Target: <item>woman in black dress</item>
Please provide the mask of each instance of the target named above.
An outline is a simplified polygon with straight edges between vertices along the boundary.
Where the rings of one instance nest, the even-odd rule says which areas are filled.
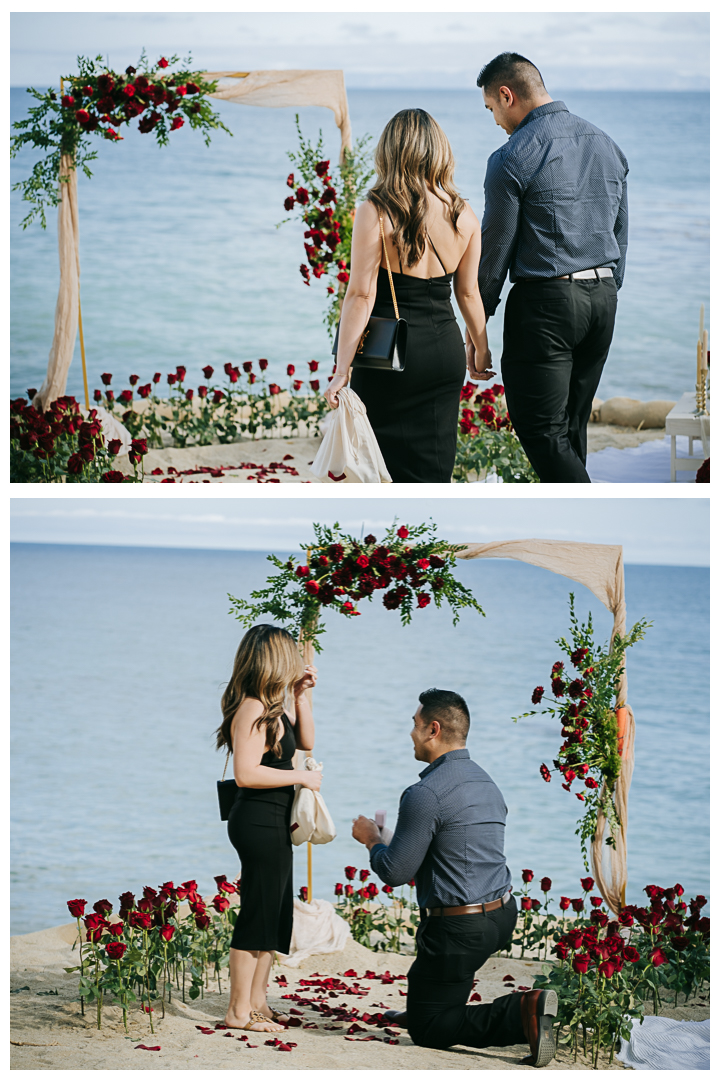
[[[245,634],[236,654],[232,676],[222,699],[223,722],[217,732],[217,746],[233,753],[234,777],[239,790],[228,820],[228,834],[241,859],[240,910],[232,935],[230,954],[231,999],[225,1020],[228,1027],[261,1032],[283,1030],[275,1021],[280,1015],[267,1006],[266,991],[274,951],[289,953],[293,919],[292,848],[290,833],[290,816],[296,783],[319,791],[322,773],[292,769],[295,749],[311,750],[314,743],[314,725],[311,707],[304,693],[316,684],[316,668],[304,665],[294,638],[282,628],[259,624]]]
[[[486,380],[493,377],[478,276],[481,248],[480,223],[468,204],[460,197],[453,184],[454,160],[448,139],[435,120],[422,109],[400,111],[385,127],[375,152],[376,183],[357,210],[353,232],[350,280],[343,304],[336,373],[325,394],[331,408],[337,408],[337,391],[347,384],[353,358],[370,315],[395,319],[388,274],[382,251],[381,228],[384,232],[400,316],[408,322],[405,370],[401,372],[353,369],[351,387],[361,398],[393,482],[451,483],[455,457],[460,397],[467,367],[470,378]],[[466,325],[467,354],[451,302],[451,282]]]

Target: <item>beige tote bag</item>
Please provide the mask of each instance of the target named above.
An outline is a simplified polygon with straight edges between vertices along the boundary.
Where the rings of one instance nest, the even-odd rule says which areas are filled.
[[[290,831],[293,845],[298,846],[306,842],[314,844],[324,844],[332,841],[337,835],[335,827],[321,794],[301,785],[297,785],[291,812]],[[315,771],[322,769],[322,763],[318,763],[312,758],[307,758],[305,768]]]
[[[365,405],[357,394],[347,386],[338,391],[339,406],[326,418],[327,426],[323,440],[311,467],[311,472],[324,483],[393,483],[366,413]]]

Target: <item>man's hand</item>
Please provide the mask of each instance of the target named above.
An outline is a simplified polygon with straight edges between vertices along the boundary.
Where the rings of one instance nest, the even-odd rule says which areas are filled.
[[[377,824],[372,820],[362,815],[353,820],[352,836],[358,841],[366,846],[369,850],[376,844],[381,842],[381,836]]]

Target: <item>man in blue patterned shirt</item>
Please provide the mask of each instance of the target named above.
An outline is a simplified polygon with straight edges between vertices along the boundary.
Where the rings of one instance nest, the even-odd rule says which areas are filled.
[[[531,1053],[522,1063],[543,1066],[554,1057],[553,1018],[558,1011],[555,991],[533,991],[507,994],[487,1004],[467,1005],[475,973],[494,952],[507,947],[517,920],[517,908],[504,855],[504,834],[507,809],[501,794],[489,775],[471,760],[465,745],[470,723],[468,708],[460,694],[432,688],[420,695],[411,733],[416,759],[427,763],[418,783],[407,789],[401,797],[396,830],[389,844],[383,843],[376,823],[363,816],[354,820],[353,836],[368,847],[372,869],[386,883],[395,887],[415,879],[422,920],[417,932],[417,956],[408,973],[407,1013],[387,1012],[386,1019],[406,1027],[415,1044],[437,1048],[461,1044],[477,1048],[529,1043]]]
[[[542,483],[590,483],[586,468],[587,424],[612,339],[618,292],[623,283],[628,239],[627,160],[616,144],[601,129],[570,113],[564,103],[550,98],[537,67],[517,53],[502,53],[483,68],[478,78],[486,107],[510,139],[490,156],[487,164],[479,286],[487,318],[495,314],[506,275],[514,283],[505,306],[502,372],[510,418],[526,453]],[[467,335],[469,377],[477,377],[473,344]]]

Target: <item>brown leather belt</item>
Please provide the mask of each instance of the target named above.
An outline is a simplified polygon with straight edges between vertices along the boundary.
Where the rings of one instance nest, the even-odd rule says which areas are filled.
[[[444,907],[427,908],[423,909],[427,916],[447,916],[486,913],[497,909],[506,905],[512,895],[511,889],[502,897],[493,901],[483,904],[452,907]]]

